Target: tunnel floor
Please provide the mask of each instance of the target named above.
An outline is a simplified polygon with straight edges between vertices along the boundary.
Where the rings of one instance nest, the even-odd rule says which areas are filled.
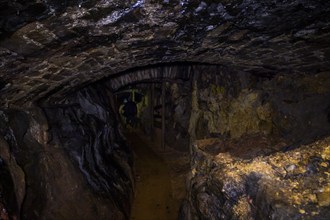
[[[133,220],[170,220],[178,219],[179,210],[184,194],[184,182],[187,165],[180,166],[184,168],[178,171],[179,163],[184,163],[188,160],[182,160],[183,155],[177,154],[172,150],[161,151],[157,144],[148,140],[140,134],[131,132],[126,135],[130,142],[135,153],[135,163],[136,181],[135,196],[132,209],[131,218]],[[179,189],[180,193],[177,193]],[[175,153],[177,157],[174,156]]]

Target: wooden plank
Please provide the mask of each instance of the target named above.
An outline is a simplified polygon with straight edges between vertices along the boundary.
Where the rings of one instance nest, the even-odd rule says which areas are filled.
[[[162,130],[161,141],[162,149],[166,150],[165,149],[165,109],[166,111],[165,106],[165,87],[166,83],[164,80],[162,83],[162,98],[161,96],[162,104]]]
[[[154,102],[155,94],[154,90],[155,92],[155,87],[154,83],[151,84],[150,99],[150,113],[151,121],[150,119],[151,123],[150,125],[151,133],[151,137],[153,137],[154,131]]]

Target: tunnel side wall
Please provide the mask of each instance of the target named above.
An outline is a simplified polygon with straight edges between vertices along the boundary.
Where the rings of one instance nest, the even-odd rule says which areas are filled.
[[[58,108],[46,108],[46,112],[50,127],[52,136],[52,144],[61,146],[68,155],[83,176],[89,187],[97,196],[110,200],[113,206],[111,211],[120,213],[119,217],[128,219],[132,200],[134,179],[132,171],[133,161],[133,156],[130,148],[127,144],[121,132],[117,114],[113,109],[112,102],[112,96],[102,84],[98,84],[80,90],[75,94],[67,98],[62,107]],[[114,215],[108,212],[106,218]]]
[[[188,131],[190,118],[191,114],[191,81],[185,81],[178,83],[168,83],[166,91],[166,138],[165,140],[167,145],[171,147],[175,146],[175,149],[180,151],[187,152],[189,149],[190,139],[190,135]]]
[[[4,201],[11,215],[19,216],[23,219],[128,219],[133,194],[132,155],[130,149],[120,131],[115,112],[111,108],[110,97],[102,85],[86,87],[66,98],[65,103],[48,104],[44,109],[35,106],[25,111],[1,110],[1,150],[1,159],[5,166],[1,166],[1,170],[9,170],[11,179],[6,182],[11,184],[10,190],[4,189],[7,194],[15,194],[14,201]]]
[[[187,198],[182,208],[181,219],[300,219],[322,219],[329,214],[329,200],[323,198],[329,198],[329,150],[330,122],[329,118],[330,102],[330,72],[313,75],[300,74],[284,75],[279,74],[272,77],[258,76],[242,72],[229,72],[223,69],[213,70],[201,69],[196,71],[192,84],[191,113],[189,131],[191,138],[191,170],[187,182]]]
[[[273,77],[258,76],[248,73],[231,71],[218,67],[197,67],[195,77],[192,88],[192,109],[189,132],[193,140],[204,139],[202,138],[217,137],[235,139],[248,135],[253,135],[260,134],[268,136],[276,135],[284,138],[292,143],[297,142],[311,142],[316,138],[324,136],[330,133],[330,123],[329,119],[330,109],[330,73],[326,72],[314,75],[294,74],[277,75]]]
[[[188,151],[190,145],[196,140],[208,138],[238,139],[247,136],[255,136],[276,137],[285,139],[289,146],[309,143],[318,138],[325,136],[330,133],[330,72],[325,72],[314,75],[298,74],[279,74],[275,76],[257,75],[213,65],[196,65],[191,67],[192,77],[191,81],[181,82],[168,82],[166,88],[166,143],[170,146],[175,146],[177,150]]]

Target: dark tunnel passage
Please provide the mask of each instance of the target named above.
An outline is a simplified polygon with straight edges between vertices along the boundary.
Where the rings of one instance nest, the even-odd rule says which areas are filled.
[[[329,93],[311,92],[310,87],[313,83],[315,76],[301,75],[290,76],[286,75],[273,76],[236,72],[220,65],[189,63],[172,63],[134,69],[109,79],[110,86],[114,91],[114,102],[123,126],[136,158],[135,189],[131,219],[172,219],[211,218],[217,215],[216,219],[242,217],[246,219],[263,218],[270,213],[277,218],[281,216],[302,216],[306,209],[312,210],[311,206],[294,211],[287,207],[273,211],[264,205],[274,206],[273,202],[265,201],[264,192],[259,189],[265,184],[277,196],[281,192],[286,195],[290,194],[290,189],[294,189],[294,193],[285,199],[292,200],[296,204],[303,204],[308,200],[317,201],[321,211],[315,214],[315,219],[321,219],[329,214],[328,209],[324,208],[328,194],[326,187],[324,193],[312,195],[327,177],[328,161],[328,139],[321,143],[325,149],[297,159],[301,146],[312,143],[316,140],[321,140],[329,134],[330,126],[328,119]],[[129,121],[125,113],[125,106],[128,100],[132,100],[136,106],[135,120]],[[220,160],[229,160],[232,164],[225,163],[221,166],[234,166],[238,170],[217,172],[220,163],[215,156],[230,155]],[[270,183],[263,179],[263,175],[277,180],[282,179],[287,188],[279,189],[276,183]],[[228,192],[214,195],[217,184],[228,184],[221,187]],[[237,187],[244,187],[238,196]],[[320,78],[326,79],[329,74],[321,75]],[[204,180],[210,177],[218,182]],[[311,191],[306,194],[305,187]],[[281,154],[287,154],[285,160]],[[318,181],[312,181],[317,175]],[[279,172],[280,167],[285,170]],[[297,187],[301,183],[304,187]],[[189,186],[184,181],[189,181]]]
[[[162,1],[152,0],[120,1],[94,0],[72,1],[44,0],[18,1],[2,0],[0,4],[0,220],[63,220],[79,219],[142,220],[195,220],[202,219],[265,220],[297,219],[326,220],[330,218],[330,1],[276,0],[272,1],[250,0],[213,1],[177,0]]]
[[[188,63],[173,63],[133,69],[84,87],[60,100],[42,102],[29,114],[19,111],[1,111],[2,140],[3,146],[1,154],[1,203],[8,218],[37,219],[41,216],[52,219],[74,218],[83,214],[88,219],[94,217],[108,219],[159,219],[224,218],[263,218],[271,212],[275,219],[285,216],[301,216],[308,210],[315,213],[315,220],[328,215],[328,192],[329,140],[330,126],[328,118],[330,102],[328,74],[308,75],[304,74],[267,76],[238,72],[219,65]],[[134,120],[129,121],[124,111],[127,100],[134,102],[136,109]],[[296,205],[281,207],[275,210],[269,208],[277,204],[279,193],[287,194],[285,199]],[[10,151],[15,153],[15,161],[10,159]],[[24,188],[17,192],[17,186]],[[318,191],[321,186],[324,191]]]

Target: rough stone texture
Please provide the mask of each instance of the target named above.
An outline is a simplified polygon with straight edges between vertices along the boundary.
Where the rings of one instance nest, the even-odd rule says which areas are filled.
[[[6,193],[16,192],[16,203],[13,209],[13,203],[6,202],[8,210],[14,210],[10,214],[26,219],[128,219],[132,196],[133,185],[132,170],[132,155],[119,129],[115,114],[111,108],[109,95],[105,93],[105,88],[98,84],[98,88],[90,87],[73,94],[66,99],[66,104],[47,106],[44,111],[36,107],[27,109],[26,112],[9,110],[2,112],[1,119],[1,158],[5,158],[4,162],[9,168],[15,190],[7,190]],[[15,170],[15,160],[24,172],[25,183]],[[2,149],[8,145],[13,162],[8,161],[8,151]],[[18,189],[18,186],[22,186],[22,190]],[[22,191],[26,186],[26,192]],[[22,205],[22,195],[24,200]]]
[[[192,149],[191,176],[187,184],[188,194],[187,201],[182,208],[181,219],[316,219],[328,219],[330,215],[329,192],[329,138],[313,143],[316,139],[330,135],[330,122],[329,118],[330,102],[330,72],[325,72],[312,75],[302,74],[279,74],[275,76],[260,77],[244,72],[238,72],[217,66],[197,66],[194,70],[191,95],[191,114],[189,127]],[[216,136],[221,139],[204,139]],[[302,143],[312,143],[302,147]]]
[[[196,142],[193,149],[192,168],[190,179],[187,184],[189,191],[188,199],[182,209],[181,219],[299,219],[328,219],[330,215],[330,137],[323,139],[306,146],[302,146],[298,149],[284,153],[278,151],[285,143],[277,143],[264,137],[253,136],[241,139],[238,143],[216,139],[207,139]]]
[[[16,158],[11,163],[6,152],[0,151],[6,165],[2,167],[7,178],[11,172],[10,186],[15,187],[23,183],[15,162],[25,172],[26,196],[20,211],[26,219],[46,218],[71,219],[84,215],[78,207],[88,207],[91,218],[102,219],[111,216],[115,219],[128,218],[124,209],[129,209],[130,173],[126,163],[129,159],[129,154],[117,130],[116,120],[108,111],[110,105],[104,96],[96,97],[95,91],[103,95],[105,88],[99,90],[90,88],[73,93],[86,85],[108,76],[113,77],[129,69],[152,64],[184,61],[221,64],[221,71],[204,70],[194,76],[191,104],[191,118],[188,129],[191,140],[213,136],[236,138],[249,134],[276,134],[296,143],[312,140],[329,132],[329,115],[330,2],[321,0],[275,0],[271,1],[255,0],[226,0],[216,1],[176,0],[170,1],[154,0],[118,1],[95,0],[75,1],[40,0],[20,1],[2,0],[0,6],[0,105],[6,109],[5,114],[8,119],[1,127],[1,133],[7,144],[1,143]],[[15,190],[16,200],[6,205],[13,215],[19,209],[22,193]],[[220,205],[215,198],[210,199],[205,193],[198,195],[197,202]],[[34,101],[48,108],[48,120],[40,109],[32,105]],[[249,207],[246,199],[234,204],[240,210]],[[321,205],[327,204],[326,195],[320,194]],[[208,207],[203,205],[201,213],[206,216]],[[253,212],[246,212],[246,218],[253,216]],[[142,74],[140,78],[132,77],[133,81],[147,76]],[[107,198],[102,192],[113,194]],[[8,195],[15,191],[6,189]]]
[[[1,36],[0,49],[1,105],[18,107],[51,95],[59,96],[70,93],[74,87],[80,86],[134,67],[166,62],[185,61],[216,63],[261,75],[271,75],[279,72],[286,73],[296,72],[317,73],[329,70],[329,42],[330,2],[320,0],[313,1],[301,0],[286,1],[282,0],[267,1],[259,0],[204,1],[186,0],[160,1],[152,0],[122,1],[89,0],[85,1],[16,1],[2,0],[1,4],[0,31]]]
[[[291,143],[298,144],[302,142],[306,143],[330,133],[330,123],[329,119],[330,109],[330,72],[319,73],[314,75],[302,74],[281,74],[271,77],[262,77],[247,73],[231,70],[222,66],[210,65],[195,65],[181,66],[180,72],[185,73],[190,72],[191,81],[169,81],[166,85],[166,141],[172,146],[182,149],[188,150],[189,142],[196,140],[210,137],[239,138],[247,134],[255,134],[274,135],[284,137]],[[138,77],[142,73],[152,73],[159,76],[165,70],[160,68],[142,70],[126,75],[123,81],[131,82],[135,80],[139,81]],[[157,111],[160,117],[160,85],[156,79],[152,77],[148,80],[155,82],[156,87],[155,91]],[[179,76],[177,68],[173,67],[172,72],[172,77]],[[149,86],[144,84],[144,93],[148,94]],[[151,115],[147,108],[146,114]]]
[[[167,110],[166,115],[167,113],[166,128],[166,142],[169,146],[173,146],[176,150],[188,152],[190,143],[190,136],[188,132],[191,108],[191,81],[187,81],[183,82],[170,84],[167,88],[168,92],[166,96]]]
[[[5,211],[6,214],[12,218],[17,217],[17,214],[20,213],[20,209],[24,199],[25,193],[25,177],[24,173],[17,163],[14,157],[10,154],[10,150],[9,146],[2,136],[0,136],[0,196],[0,202],[3,206],[0,211],[1,213]],[[5,117],[3,113],[1,113],[1,117]],[[0,214],[1,218],[4,217]]]
[[[218,66],[197,66],[193,69],[196,74],[193,80],[192,99],[192,113],[190,119],[189,133],[193,140],[211,137],[238,138],[247,134],[253,134],[278,135],[291,140],[290,143],[295,142],[305,141],[305,143],[323,135],[329,134],[330,130],[330,123],[329,119],[330,107],[330,72],[321,73],[313,75],[297,74],[288,75],[282,74],[269,78],[257,77],[252,74],[232,71]]]
[[[105,85],[99,85],[86,88],[79,91],[75,94],[66,98],[65,104],[58,106],[49,106],[45,109],[51,130],[53,140],[49,143],[63,147],[71,159],[81,172],[91,188],[95,192],[100,196],[107,198],[107,200],[100,202],[103,207],[110,210],[105,212],[98,218],[111,218],[128,219],[132,200],[134,179],[132,174],[133,158],[131,150],[125,141],[119,126],[117,115],[112,108],[111,99],[111,94],[107,92]],[[80,215],[74,215],[71,217],[75,218]]]
[[[131,158],[130,151],[121,136],[110,91],[111,81],[95,84],[63,98],[58,103],[43,103],[43,110],[35,107],[27,110],[28,112],[7,110],[1,132],[26,177],[26,198],[20,207],[21,192],[6,190],[7,193],[15,192],[18,198],[14,203],[21,208],[22,218],[28,219],[41,218],[48,219],[86,217],[127,219],[129,214],[132,189]],[[329,108],[330,82],[329,73],[325,72],[311,75],[305,74],[277,74],[276,76],[262,77],[247,73],[230,70],[222,66],[206,65],[194,65],[189,67],[192,74],[192,82],[169,83],[166,98],[171,105],[167,105],[169,120],[168,129],[175,127],[169,137],[178,134],[182,135],[182,149],[187,150],[188,137],[192,140],[214,136],[218,136],[226,139],[222,147],[211,147],[210,152],[216,154],[220,148],[230,153],[237,149],[245,153],[242,158],[250,161],[261,155],[267,155],[280,149],[286,151],[299,146],[299,142],[309,142],[321,136],[328,135],[330,131]],[[246,140],[246,135],[267,135],[271,138],[278,136],[285,139],[280,148],[272,147],[274,142],[253,142],[248,148],[240,149]],[[227,210],[233,209],[249,218],[256,213],[248,207],[249,200],[242,199],[235,203],[227,203]],[[209,203],[208,195],[201,194],[193,200],[201,205]],[[208,214],[208,206],[203,206],[200,214],[217,219],[218,213],[214,211]],[[326,195],[319,194],[322,206],[327,203]],[[12,176],[12,185],[20,183],[19,178]],[[186,215],[199,215],[194,211],[188,211]],[[211,203],[218,204],[216,199],[212,198]],[[199,183],[204,184],[207,179],[202,179]],[[198,169],[195,176],[202,175]],[[314,180],[322,180],[317,175]],[[245,166],[240,166],[242,173]],[[188,188],[191,195],[193,188]],[[7,210],[18,210],[12,207]],[[235,216],[230,212],[227,216]],[[216,170],[219,164],[214,164]],[[260,213],[262,219],[265,213]],[[79,210],[88,210],[83,213]],[[307,156],[303,151],[303,157]]]

